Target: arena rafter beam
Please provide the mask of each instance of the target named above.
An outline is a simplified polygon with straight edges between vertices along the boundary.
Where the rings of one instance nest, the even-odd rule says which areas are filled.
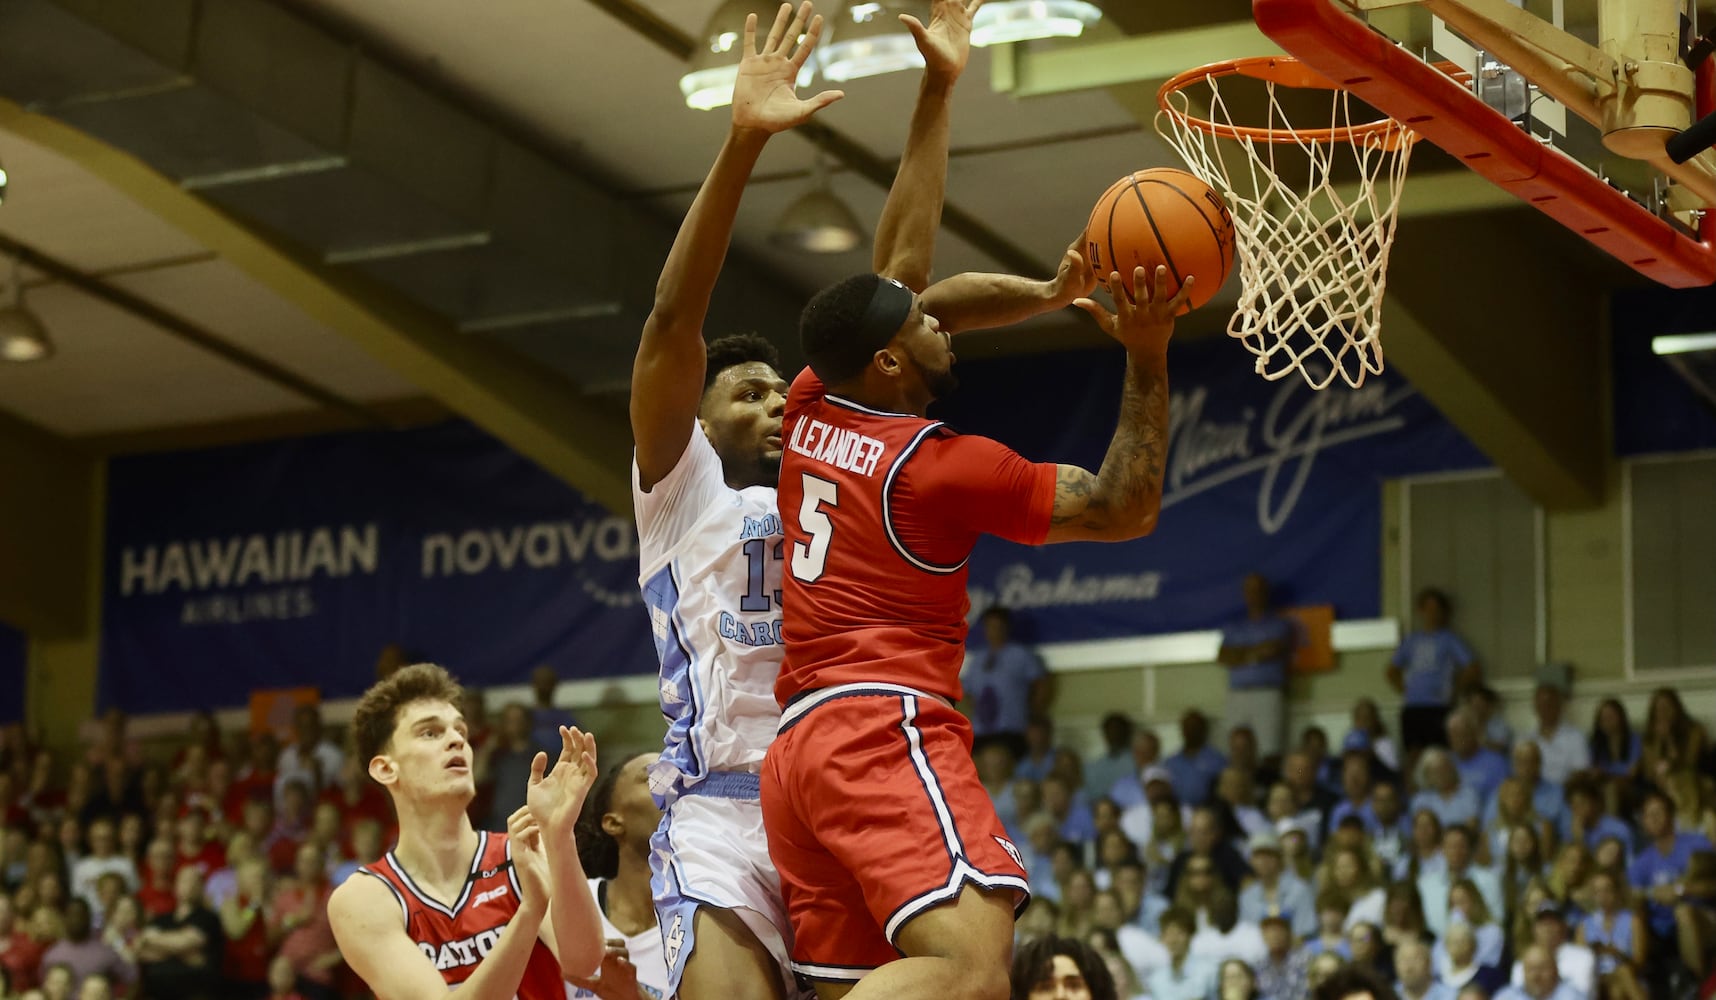
[[[1033,49],[1023,43],[993,47],[992,86],[996,91],[1023,98],[1165,80],[1189,68],[1239,56],[1279,54],[1283,50],[1260,32],[1254,21],[1246,19],[1106,40]]]
[[[544,369],[461,333],[445,320],[374,282],[303,258],[235,220],[142,162],[56,119],[26,111],[13,102],[0,100],[0,128],[52,149],[85,167],[301,308],[318,321],[350,337],[384,363],[462,415],[615,511],[630,510],[629,458],[630,432],[624,410],[617,406],[603,406]]]

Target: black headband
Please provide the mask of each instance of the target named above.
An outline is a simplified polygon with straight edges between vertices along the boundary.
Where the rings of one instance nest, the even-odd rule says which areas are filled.
[[[853,335],[854,343],[869,355],[885,347],[904,324],[911,313],[915,300],[914,294],[905,286],[894,279],[879,275],[877,286]]]
[[[913,311],[915,296],[906,286],[892,279],[872,273],[856,275],[819,293],[807,306],[801,320],[800,336],[809,365],[824,383],[835,386],[861,373],[904,325]],[[857,305],[860,295],[865,297],[862,308]]]

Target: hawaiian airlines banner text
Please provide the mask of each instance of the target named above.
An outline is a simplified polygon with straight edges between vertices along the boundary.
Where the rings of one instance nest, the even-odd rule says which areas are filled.
[[[521,683],[537,664],[551,664],[565,677],[599,677],[652,671],[655,659],[636,583],[638,546],[632,520],[609,512],[469,425],[456,423],[411,432],[332,435],[268,444],[116,459],[111,466],[101,702],[141,712],[244,704],[251,689],[314,685],[328,698],[356,694],[372,682],[382,648],[397,644],[413,657],[436,660],[473,685]]]

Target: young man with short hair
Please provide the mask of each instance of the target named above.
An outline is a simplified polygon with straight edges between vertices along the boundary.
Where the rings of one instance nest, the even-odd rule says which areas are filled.
[[[513,815],[507,834],[477,832],[466,813],[474,794],[474,750],[467,741],[460,685],[439,665],[418,664],[398,670],[363,694],[351,723],[355,747],[372,778],[390,793],[400,824],[396,847],[335,889],[327,904],[329,921],[343,957],[380,1000],[418,1000],[457,990],[462,1000],[565,1000],[567,979],[596,971],[603,953],[599,916],[579,862],[573,828],[583,800],[595,777],[595,740],[575,730],[562,729],[563,749],[553,771],[545,775],[546,753],[536,755],[524,808]]]

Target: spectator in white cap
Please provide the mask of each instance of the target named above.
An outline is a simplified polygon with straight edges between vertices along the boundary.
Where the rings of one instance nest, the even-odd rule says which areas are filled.
[[[1260,925],[1267,917],[1279,917],[1286,920],[1297,938],[1307,938],[1316,933],[1317,925],[1314,897],[1310,888],[1303,880],[1286,871],[1280,838],[1270,830],[1252,834],[1247,843],[1248,855],[1255,877],[1244,886],[1239,895],[1240,920]]]

